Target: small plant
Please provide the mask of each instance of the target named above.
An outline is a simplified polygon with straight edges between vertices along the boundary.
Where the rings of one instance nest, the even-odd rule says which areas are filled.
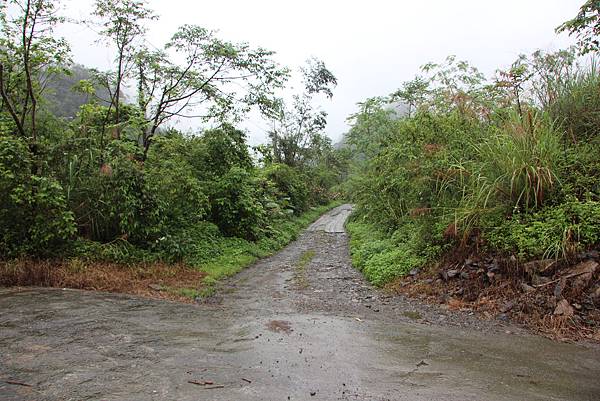
[[[539,257],[556,258],[570,258],[578,251],[583,250],[600,242],[600,202],[590,200],[582,201],[572,198],[563,203],[555,206],[549,206],[533,214],[516,214],[510,220],[506,220],[497,227],[492,228],[486,236],[487,240],[492,247],[508,253],[514,253],[523,260]]]

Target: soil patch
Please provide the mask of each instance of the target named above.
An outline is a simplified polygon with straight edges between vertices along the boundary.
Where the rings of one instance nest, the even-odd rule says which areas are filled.
[[[183,264],[170,265],[161,263],[126,265],[103,263],[89,263],[76,259],[65,261],[30,260],[23,259],[6,262],[0,262],[0,286],[30,286],[78,289],[129,294],[156,299],[166,299],[189,303],[193,302],[193,295],[199,291],[205,273],[193,269]]]
[[[267,323],[267,327],[270,331],[278,333],[282,333],[289,334],[293,331],[291,327],[291,323],[287,321],[277,320],[273,320]]]

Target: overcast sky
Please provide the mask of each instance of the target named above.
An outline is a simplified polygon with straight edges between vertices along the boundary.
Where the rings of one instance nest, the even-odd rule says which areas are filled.
[[[450,54],[469,61],[489,76],[499,67],[507,67],[521,53],[530,53],[537,49],[556,50],[574,42],[564,35],[556,36],[554,28],[576,14],[583,0],[420,0],[362,0],[311,0],[293,1],[271,0],[217,0],[213,1],[167,0],[150,0],[149,4],[161,18],[150,27],[148,39],[153,44],[160,47],[181,24],[195,24],[211,29],[217,29],[224,39],[247,42],[277,52],[276,61],[295,69],[311,56],[322,59],[339,80],[332,100],[323,101],[322,106],[329,114],[326,133],[336,142],[347,129],[346,118],[356,110],[356,103],[373,96],[386,95],[398,88],[402,82],[412,79],[419,71],[419,66],[431,61],[441,61]],[[96,34],[87,28],[69,25],[59,31],[71,42],[75,62],[106,69],[111,64],[111,54],[107,49],[95,44]],[[88,17],[93,0],[64,0],[67,12],[72,17]],[[246,126],[250,133],[250,143],[255,144],[264,141],[267,124],[252,116]]]

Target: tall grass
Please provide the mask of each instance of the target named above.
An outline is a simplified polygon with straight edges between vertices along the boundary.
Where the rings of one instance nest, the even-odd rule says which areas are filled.
[[[455,224],[465,235],[465,239],[473,228],[479,226],[482,219],[500,213],[509,214],[519,211],[532,211],[542,207],[548,195],[559,183],[558,163],[562,156],[561,133],[546,113],[529,111],[523,117],[515,112],[510,114],[506,121],[498,127],[491,127],[486,138],[482,141],[473,141],[468,145],[473,154],[470,160],[458,161],[451,165],[451,169],[461,173],[454,175],[451,183],[447,178],[437,185],[440,191],[460,191],[461,197],[457,205],[449,205],[448,211],[454,214]]]
[[[489,190],[495,191],[499,199],[515,209],[533,210],[542,206],[547,195],[553,188],[558,180],[556,165],[562,154],[561,139],[561,133],[557,130],[547,114],[529,111],[522,117],[513,112],[505,124],[500,129],[478,148],[483,173],[487,175],[493,183]]]
[[[572,142],[586,141],[600,133],[600,72],[598,60],[594,58],[589,61],[589,66],[581,67],[568,77],[557,83],[555,88],[556,94],[555,100],[548,105],[548,110],[552,118],[556,120],[567,132]]]

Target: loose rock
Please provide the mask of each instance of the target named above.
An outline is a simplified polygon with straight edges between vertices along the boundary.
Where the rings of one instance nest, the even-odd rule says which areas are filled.
[[[460,271],[453,269],[447,271],[447,276],[448,278],[452,278],[456,277],[459,273],[459,272]]]
[[[536,274],[540,274],[544,275],[550,273],[557,261],[553,259],[544,259],[542,260],[537,260],[525,263],[523,266],[524,271],[529,274],[532,275]]]
[[[555,315],[568,317],[573,316],[574,312],[574,310],[567,300],[563,299],[557,304],[557,305],[553,313]]]
[[[509,311],[514,307],[514,303],[509,301],[510,302],[506,302],[500,309],[501,312],[504,313],[508,312]]]
[[[532,283],[534,286],[538,286],[546,284],[550,282],[551,280],[550,278],[534,274],[532,277]]]
[[[579,264],[572,269],[571,274],[577,275],[574,279],[573,284],[573,288],[580,291],[586,289],[590,284],[594,274],[597,270],[599,265],[598,263],[592,260],[588,260]]]
[[[521,286],[521,290],[525,293],[530,293],[535,291],[535,288],[525,283],[521,283],[520,288]]]

